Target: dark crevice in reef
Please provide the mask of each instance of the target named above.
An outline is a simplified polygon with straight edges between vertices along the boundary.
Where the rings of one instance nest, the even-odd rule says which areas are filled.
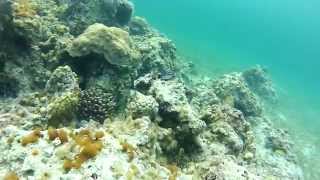
[[[163,119],[160,123],[159,125],[162,127],[167,128],[172,128],[177,127],[178,124],[179,126],[179,113],[177,112],[168,112],[162,108],[164,106],[160,106],[159,110],[159,114],[162,118]]]
[[[120,24],[121,25],[129,24],[127,23],[130,21],[132,13],[133,13],[133,8],[131,4],[126,2],[127,3],[121,2],[118,7],[117,9],[116,16],[115,14],[116,19]]]
[[[17,80],[15,78],[5,74],[4,73],[0,73],[0,98],[15,97],[17,97],[17,95],[19,91],[19,84]]]
[[[104,60],[103,56],[98,55],[94,54],[91,54],[86,56],[77,58],[72,58],[65,64],[69,64],[76,74],[79,76],[80,80],[80,88],[82,89],[86,89],[88,80],[91,77],[97,77],[103,74],[104,67],[106,66],[105,60]]]
[[[61,58],[61,63],[64,64],[69,65],[72,69],[79,77],[79,84],[81,89],[85,89],[89,88],[90,79],[99,77],[107,74],[116,81],[117,77],[118,79],[121,74],[124,74],[129,73],[129,69],[125,68],[124,67],[120,68],[118,66],[110,64],[109,62],[105,60],[103,56],[98,54],[89,54],[89,55],[81,57],[76,58],[68,56],[65,56],[62,60]],[[112,83],[116,83],[118,82],[114,82]]]

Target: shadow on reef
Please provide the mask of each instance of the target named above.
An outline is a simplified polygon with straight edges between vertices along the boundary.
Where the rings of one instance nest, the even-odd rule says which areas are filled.
[[[17,97],[17,96],[19,92],[19,86],[18,81],[14,78],[2,73],[0,73],[0,98],[13,97],[13,98]]]

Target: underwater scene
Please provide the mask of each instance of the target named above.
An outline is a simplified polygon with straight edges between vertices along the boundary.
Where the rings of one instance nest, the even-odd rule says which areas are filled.
[[[320,180],[320,32],[320,1],[312,0],[225,1],[205,0],[191,1],[177,0],[0,0],[0,180],[198,180]]]

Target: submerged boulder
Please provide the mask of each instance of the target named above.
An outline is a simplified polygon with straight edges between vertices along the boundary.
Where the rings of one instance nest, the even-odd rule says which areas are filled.
[[[138,52],[134,48],[128,33],[120,28],[112,27],[108,27],[102,24],[97,23],[90,26],[85,30],[83,34],[74,39],[68,49],[69,54],[73,57],[79,57],[88,55],[92,53],[103,55],[106,61],[108,61],[110,64],[122,66],[128,66],[133,65],[138,57]]]
[[[129,25],[130,34],[135,35],[145,35],[151,32],[152,32],[152,31],[148,23],[144,18],[136,16],[137,17],[132,18],[132,19]]]
[[[73,72],[69,66],[60,66],[53,72],[46,84],[46,91],[49,93],[62,93],[68,91],[76,91],[80,89],[79,87],[77,75]]]
[[[203,138],[210,142],[215,141],[221,142],[226,146],[228,154],[233,154],[237,156],[243,156],[247,160],[251,160],[253,157],[255,152],[254,143],[253,145],[254,138],[252,132],[252,128],[250,124],[244,117],[242,112],[238,110],[227,105],[216,104],[211,106],[204,110],[203,109],[202,119],[207,123],[208,127],[207,131],[203,133]]]
[[[147,95],[145,95],[137,91],[131,91],[131,95],[129,99],[129,102],[127,106],[127,110],[129,114],[131,114],[134,119],[137,118],[145,116],[154,117],[158,111],[158,106],[159,106],[155,99],[151,96]]]
[[[233,73],[225,75],[221,78],[220,78],[213,82],[213,88],[216,95],[221,99],[224,104],[229,104],[229,105],[238,109],[243,112],[245,116],[257,116],[261,115],[262,111],[262,106],[258,98],[251,90],[242,76],[241,73]]]
[[[275,90],[271,81],[267,75],[266,69],[260,66],[256,66],[256,67],[249,69],[243,72],[242,75],[249,87],[252,91],[261,97],[265,100],[267,100],[271,102],[276,102],[277,100],[277,95]]]
[[[72,35],[78,35],[84,31],[88,26],[94,23],[100,23],[109,26],[115,26],[115,27],[127,25],[130,21],[134,10],[134,6],[130,1],[126,0],[83,0],[79,1],[71,0],[56,0],[60,4],[67,5],[66,9],[60,19],[65,22],[70,28]]]
[[[152,88],[151,86],[150,92],[155,98],[159,104],[159,114],[163,119],[160,125],[167,128],[173,128],[180,132],[180,135],[188,136],[198,135],[206,126],[205,122],[199,119],[199,116],[197,112],[193,110],[191,106],[188,102],[186,95],[185,88],[182,83],[173,80],[171,81],[165,81],[157,80],[153,82]]]

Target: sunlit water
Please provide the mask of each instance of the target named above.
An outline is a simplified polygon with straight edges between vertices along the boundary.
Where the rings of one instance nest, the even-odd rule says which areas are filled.
[[[320,1],[314,0],[264,0],[260,1],[248,0],[219,1],[211,0],[200,0],[196,1],[184,0],[164,0],[160,1],[152,0],[134,0],[136,7],[136,14],[146,17],[151,24],[169,37],[174,40],[180,52],[194,62],[204,74],[220,73],[245,69],[256,64],[267,66],[280,94],[281,103],[279,109],[288,118],[280,124],[290,130],[301,150],[302,158],[306,158],[308,171],[312,175],[319,174],[320,169],[311,169],[311,164],[320,164],[320,153],[314,153],[320,149],[310,152],[314,148],[319,148],[320,114]],[[306,178],[312,179],[312,176]]]

